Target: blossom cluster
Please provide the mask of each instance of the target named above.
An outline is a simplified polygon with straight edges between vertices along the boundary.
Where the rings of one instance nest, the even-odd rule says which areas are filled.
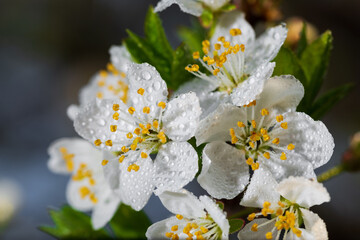
[[[80,104],[68,107],[68,115],[81,138],[66,138],[55,141],[49,148],[50,159],[47,164],[52,172],[71,175],[66,193],[69,204],[79,211],[92,211],[92,223],[95,230],[103,227],[112,217],[120,204],[126,204],[139,212],[147,203],[153,192],[162,203],[174,216],[151,225],[146,232],[147,239],[228,239],[230,232],[229,217],[216,201],[220,199],[233,199],[244,192],[240,205],[262,209],[247,216],[247,224],[238,233],[238,239],[327,239],[326,224],[308,208],[330,201],[330,196],[322,184],[317,182],[314,170],[328,162],[333,152],[334,140],[322,121],[316,121],[306,114],[295,110],[304,96],[304,86],[292,75],[272,76],[275,65],[272,61],[285,41],[288,31],[284,24],[270,28],[258,37],[241,12],[231,11],[222,15],[216,25],[211,38],[202,42],[202,51],[193,52],[193,58],[197,63],[183,67],[194,76],[194,80],[185,83],[174,92],[168,90],[166,83],[156,69],[148,63],[136,64],[124,46],[113,46],[110,50],[111,60],[106,69],[98,72],[80,92]],[[216,11],[230,1],[224,0],[162,0],[154,10],[161,11],[175,2],[185,12],[199,16],[205,7]],[[196,196],[183,188],[195,179],[210,196]],[[189,143],[190,138],[195,138],[196,146]],[[200,145],[205,146],[201,152],[197,151]]]

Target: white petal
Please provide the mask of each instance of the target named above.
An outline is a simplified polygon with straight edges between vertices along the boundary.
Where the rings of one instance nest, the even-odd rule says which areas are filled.
[[[223,212],[215,202],[214,200],[207,196],[200,196],[199,198],[200,200],[204,205],[207,212],[211,217],[217,224],[221,229],[222,231],[222,239],[228,239],[229,235],[229,229],[230,227],[229,222],[226,217],[226,213]]]
[[[257,105],[259,109],[264,108],[271,109],[275,108],[279,112],[281,113],[289,111],[295,111],[297,107],[304,95],[304,88],[302,84],[297,79],[290,75],[281,75],[283,76],[278,76],[270,78],[266,83],[262,92],[257,100]]]
[[[214,112],[204,119],[200,121],[199,126],[195,135],[197,146],[205,142],[218,141],[225,141],[232,140],[229,133],[229,129],[237,126],[237,122],[242,119],[246,117],[245,112],[241,109],[231,104],[221,104]]]
[[[164,206],[171,212],[174,214],[180,214],[187,218],[197,218],[204,217],[206,214],[204,210],[204,205],[199,201],[197,197],[192,194],[192,193],[185,190],[180,190],[182,191],[175,192],[171,192],[167,191],[158,196]]]
[[[277,183],[270,173],[264,169],[260,168],[255,171],[253,175],[246,191],[239,205],[250,207],[255,207],[262,208],[264,202],[267,201],[271,203],[272,205],[276,205],[280,198],[280,194],[276,190]]]
[[[160,147],[158,154],[155,159],[154,164],[156,171],[155,186],[156,184],[157,189],[155,190],[155,194],[160,194],[164,191],[175,191],[179,190],[191,181],[192,181],[196,174],[198,170],[198,156],[194,148],[187,142],[170,142]]]
[[[185,141],[189,139],[194,136],[196,130],[199,122],[199,118],[201,114],[201,110],[200,106],[199,101],[195,93],[186,93],[188,94],[183,94],[172,100],[167,104],[165,112],[163,116],[163,128],[166,135],[171,139],[175,141]]]
[[[150,111],[149,115],[152,119],[158,117],[160,109],[158,105],[159,102],[166,102],[168,93],[167,86],[165,82],[157,71],[154,67],[146,63],[140,64],[136,64],[134,63],[129,65],[127,76],[129,83],[129,97],[132,101],[137,112],[143,114],[142,110],[145,107],[150,107]],[[145,90],[142,96],[136,92],[141,88]]]
[[[207,144],[203,151],[202,158],[203,156],[203,167],[201,173],[198,177],[198,182],[209,194],[215,198],[222,198],[231,199],[237,196],[241,192],[243,191],[249,180],[249,168],[245,161],[244,153],[234,147],[222,142],[217,141]]]
[[[325,202],[329,202],[331,197],[323,185],[315,180],[311,180],[301,177],[289,177],[278,184],[277,190],[281,195],[287,199],[300,205],[300,206],[308,208],[315,205],[319,205]]]
[[[301,235],[302,236],[298,237],[290,230],[287,235],[285,239],[283,240],[315,240],[314,236],[308,231],[307,230],[303,228],[299,228],[300,232],[301,230]]]
[[[172,232],[171,229],[172,226],[177,225],[178,225],[179,230],[183,229],[184,226],[186,222],[184,221],[180,221],[174,216],[172,217],[171,217],[155,223],[150,226],[147,230],[146,234],[145,234],[147,239],[154,240],[164,239],[168,240],[170,238],[168,238],[164,235],[168,232]]]
[[[212,113],[222,104],[231,102],[230,96],[226,93],[222,92],[211,92],[207,93],[203,92],[204,93],[198,94],[198,95],[202,112],[200,119],[204,119]]]
[[[108,190],[102,191],[102,193],[99,197],[99,201],[95,206],[92,213],[91,219],[93,228],[96,230],[101,228],[105,226],[112,218],[116,211],[120,203],[120,198],[113,193],[110,189],[106,189]]]
[[[122,46],[111,46],[111,49],[110,47],[109,52],[111,56],[111,61],[114,66],[120,71],[127,73],[129,66],[130,63],[132,63],[131,56],[129,52],[127,51],[126,47]]]
[[[85,179],[81,181],[75,181],[71,179],[69,180],[66,190],[66,194],[67,202],[75,209],[81,211],[88,211],[92,209],[95,205],[95,204],[91,202],[90,198],[87,196],[83,198],[81,197],[80,192],[79,193],[81,187],[87,187],[91,190],[91,187],[88,180],[86,179]]]
[[[100,139],[102,143],[99,148],[111,151],[120,151],[122,146],[130,143],[130,140],[126,138],[126,133],[131,132],[136,128],[135,123],[132,117],[128,112],[128,107],[120,100],[99,100],[91,103],[82,108],[76,118],[74,122],[74,127],[78,134],[93,144],[96,139]],[[118,111],[120,119],[118,121],[113,119],[113,114],[115,113],[112,108],[115,103],[120,106],[120,110]],[[116,132],[110,132],[110,125],[118,125]],[[114,146],[110,147],[103,143],[108,140],[112,140]]]
[[[270,220],[262,218],[263,219],[256,219],[252,221],[245,225],[243,229],[239,231],[238,235],[237,235],[239,240],[265,240],[265,234],[268,232],[272,232],[273,237],[275,238],[277,233],[276,227],[275,229],[274,226],[274,222],[270,223],[258,228],[258,231],[254,232],[255,231],[251,231],[251,228],[255,223],[259,225],[270,221]]]
[[[67,109],[67,116],[68,116],[70,120],[74,121],[74,120],[76,117],[79,110],[79,106],[74,104],[71,104]]]
[[[220,36],[225,36],[226,41],[230,41],[234,44],[244,44],[246,49],[247,45],[252,43],[255,39],[255,33],[252,27],[245,19],[245,15],[238,11],[233,11],[226,13],[221,16],[218,23],[216,27],[212,38],[211,39],[211,45],[215,44]],[[242,34],[238,36],[233,37],[229,32],[232,28],[237,28],[241,30]]]
[[[159,2],[155,8],[155,12],[159,12],[162,11],[167,8],[173,4],[177,4],[183,12],[191,14],[195,16],[200,16],[202,13],[203,9],[200,3],[194,0],[163,0]]]
[[[152,161],[150,157],[146,158],[140,158],[139,154],[134,153],[126,157],[123,163],[120,164],[121,171],[120,176],[120,188],[116,192],[121,196],[122,200],[125,204],[130,205],[134,209],[138,211],[142,209],[148,201],[153,191],[154,187],[153,181],[155,174],[155,169]],[[129,172],[127,171],[128,165],[134,161],[140,168],[137,172],[133,171]]]
[[[254,72],[252,72],[249,78],[240,84],[235,88],[231,94],[232,101],[235,105],[239,106],[246,105],[255,100],[258,96],[263,90],[265,84],[272,74],[273,70],[276,64],[268,62],[263,64],[257,68]]]
[[[89,159],[93,159],[100,160],[102,156],[101,152],[92,146],[91,144],[84,140],[79,138],[62,138],[55,141],[49,146],[48,151],[50,158],[48,162],[48,166],[51,171],[55,173],[62,174],[68,174],[72,172],[76,167],[80,161]],[[63,157],[63,153],[59,150],[62,148],[66,148],[67,154],[74,154],[72,165],[73,165],[73,169],[67,169],[66,161]]]
[[[215,11],[220,9],[222,7],[229,2],[231,1],[229,0],[202,0],[202,2],[213,10]]]
[[[246,55],[246,62],[249,66],[250,69],[259,64],[259,63],[271,61],[277,54],[284,42],[287,36],[287,29],[284,23],[275,27],[269,29],[265,32],[258,38],[257,38],[253,44],[249,45],[245,51]]]
[[[114,190],[115,189],[119,188],[120,180],[120,169],[119,160],[118,162],[119,157],[115,157],[111,152],[105,152],[104,157],[104,159],[108,160],[108,162],[104,167],[103,165],[103,170],[104,176],[110,188]]]
[[[299,113],[291,112],[283,115],[284,117],[284,121],[288,123],[288,129],[281,132],[278,136],[282,142],[295,144],[294,152],[300,154],[304,160],[310,162],[314,167],[314,169],[323,165],[329,161],[332,155],[334,146],[334,141],[332,136],[329,132],[325,125],[320,121],[315,121],[310,117],[304,113]]]
[[[173,95],[175,96],[179,96],[179,95],[191,92],[195,92],[197,95],[204,92],[208,93],[216,89],[219,86],[217,86],[210,82],[199,78],[195,78],[194,80],[186,82],[179,87],[174,93]]]
[[[316,214],[311,211],[305,209],[301,209],[302,214],[306,230],[310,232],[311,233],[315,240],[326,240],[328,239],[328,235],[325,222]]]

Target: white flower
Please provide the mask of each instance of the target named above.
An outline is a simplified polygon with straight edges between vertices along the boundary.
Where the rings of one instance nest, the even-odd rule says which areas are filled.
[[[177,191],[193,179],[198,169],[198,158],[196,152],[190,144],[185,142],[193,136],[196,130],[201,112],[198,100],[195,93],[183,94],[167,103],[167,97],[168,93],[166,84],[154,67],[147,64],[132,64],[128,70],[129,88],[129,98],[133,105],[126,105],[122,101],[110,100],[96,101],[81,110],[74,122],[75,129],[84,138],[94,143],[97,147],[111,151],[116,152],[117,157],[110,160],[109,164],[105,166],[106,175],[112,187],[121,195],[124,202],[137,210],[144,207],[156,185],[155,193],[159,194],[165,190]],[[156,158],[152,161],[150,154],[158,151]]]
[[[95,230],[102,227],[111,219],[120,203],[120,199],[111,189],[104,177],[102,165],[106,164],[109,158],[113,157],[110,152],[102,151],[97,149],[85,140],[74,138],[63,138],[56,141],[50,145],[49,150],[50,158],[48,162],[48,166],[51,171],[62,174],[72,174],[71,178],[68,184],[66,192],[66,196],[69,203],[72,207],[80,211],[88,211],[92,210],[92,224]]]
[[[248,216],[249,223],[239,232],[238,238],[242,240],[255,239],[280,239],[280,235],[283,234],[283,240],[298,239],[304,239],[323,240],[328,239],[326,225],[319,216],[307,209],[315,205],[319,205],[330,200],[329,194],[322,184],[315,180],[311,180],[301,177],[289,177],[278,184],[267,171],[260,170],[255,172],[251,182],[248,187],[240,204],[244,206],[251,207],[262,208],[261,212],[257,213],[253,213]],[[257,218],[262,216],[271,218]]]
[[[80,90],[79,99],[79,106],[74,104],[69,106],[67,110],[67,114],[71,120],[74,120],[80,108],[97,99],[119,99],[126,103],[128,99],[128,81],[126,77],[126,74],[128,70],[128,67],[131,62],[131,57],[129,53],[124,46],[112,46],[109,51],[111,55],[111,63],[107,63],[107,69],[100,71],[92,77],[89,83]]]
[[[195,137],[198,145],[209,141],[203,151],[203,164],[202,171],[197,180],[203,188],[207,190],[209,194],[216,198],[233,198],[243,191],[249,180],[249,167],[254,171],[263,168],[271,172],[277,180],[290,176],[296,176],[315,177],[313,170],[328,162],[333,152],[334,144],[332,136],[322,122],[314,120],[304,113],[295,112],[296,107],[302,98],[304,93],[303,85],[292,76],[280,76],[269,79],[258,99],[246,106],[239,107],[229,104],[223,104],[215,111],[200,123]]]
[[[243,14],[237,11],[233,11],[222,16],[210,41],[206,40],[202,42],[204,55],[202,58],[199,52],[193,52],[194,59],[198,59],[201,63],[212,75],[209,76],[199,71],[199,65],[195,64],[187,66],[185,69],[192,73],[200,79],[186,83],[177,92],[182,93],[189,89],[198,89],[197,93],[203,112],[202,119],[215,110],[218,105],[223,102],[230,101],[235,105],[240,106],[248,104],[255,99],[262,91],[265,83],[272,74],[275,64],[270,62],[277,54],[287,35],[287,29],[283,24],[269,29],[255,40],[255,33],[252,27],[245,19]]]
[[[14,216],[19,209],[22,201],[22,196],[20,188],[17,183],[11,180],[7,179],[0,179],[0,229],[10,221]]]
[[[214,201],[207,196],[200,196],[198,200],[192,193],[183,190],[178,192],[164,192],[159,197],[164,206],[172,213],[177,215],[156,223],[155,223],[149,227],[146,233],[146,237],[149,239],[223,239],[228,239],[229,231],[229,223],[226,217],[226,215]]]
[[[173,4],[177,4],[183,12],[188,13],[195,16],[199,16],[203,13],[204,7],[209,7],[212,11],[216,11],[231,1],[229,0],[161,0],[157,5],[155,8],[155,12],[159,12],[162,11],[167,8]]]

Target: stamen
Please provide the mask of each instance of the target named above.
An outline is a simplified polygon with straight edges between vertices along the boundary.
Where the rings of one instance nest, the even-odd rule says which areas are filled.
[[[129,139],[133,138],[133,134],[130,132],[126,134],[126,137]]]
[[[266,239],[272,239],[272,232],[267,232],[265,235]]]
[[[263,155],[265,158],[270,159],[270,153],[269,152],[265,152]]]
[[[94,141],[95,146],[100,146],[102,143],[100,139],[98,139]]]
[[[254,223],[251,228],[251,231],[255,231],[254,232],[258,231],[258,227],[257,229],[258,225],[259,224]]]
[[[282,160],[286,160],[287,158],[285,153],[283,152],[282,151],[280,158]]]
[[[277,116],[276,117],[276,121],[278,122],[282,122],[283,120],[283,115],[279,115]]]
[[[117,125],[110,125],[110,130],[111,132],[115,132],[117,129]]]
[[[292,150],[296,147],[292,144],[289,144],[287,147],[288,150]]]
[[[125,158],[125,155],[121,155],[119,158],[119,163],[122,163]]]
[[[119,109],[119,104],[113,104],[113,110],[115,111],[119,111],[120,107]]]
[[[148,154],[144,152],[141,152],[141,157],[143,158],[147,158],[148,156]]]
[[[288,127],[288,126],[287,122],[284,122],[279,125],[284,129],[287,129]]]
[[[113,117],[114,120],[119,120],[119,113],[117,112],[115,112],[112,117]]]
[[[102,166],[108,165],[106,164],[110,161],[106,160],[103,160],[102,162]]]
[[[241,35],[241,33],[242,33],[240,29],[234,29],[236,28],[232,29],[228,32],[233,36]]]
[[[256,215],[257,214],[253,213],[249,215],[248,214],[247,220],[249,221],[253,221],[255,219]]]
[[[143,88],[139,88],[137,91],[138,94],[143,95],[145,91]]]
[[[200,55],[198,51],[196,52],[194,52],[193,55],[193,59],[199,59],[200,57]]]
[[[129,107],[128,111],[131,115],[135,112],[135,108],[133,107]]]
[[[257,170],[259,167],[259,163],[257,162],[252,164],[251,163],[251,167],[253,171]]]
[[[159,102],[158,105],[160,107],[163,109],[165,109],[166,105],[166,103],[164,102]]]
[[[275,138],[272,142],[274,144],[279,144],[280,141],[279,138]]]
[[[105,143],[105,145],[110,146],[110,147],[113,146],[112,141],[113,140],[107,140]]]
[[[270,112],[266,109],[264,107],[261,111],[261,115],[264,116],[268,115],[269,113]]]

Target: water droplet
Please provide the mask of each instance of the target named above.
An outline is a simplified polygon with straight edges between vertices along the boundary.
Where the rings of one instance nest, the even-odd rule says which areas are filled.
[[[142,75],[142,78],[146,80],[150,80],[151,78],[151,76],[149,72],[147,71],[143,71],[141,75]]]

